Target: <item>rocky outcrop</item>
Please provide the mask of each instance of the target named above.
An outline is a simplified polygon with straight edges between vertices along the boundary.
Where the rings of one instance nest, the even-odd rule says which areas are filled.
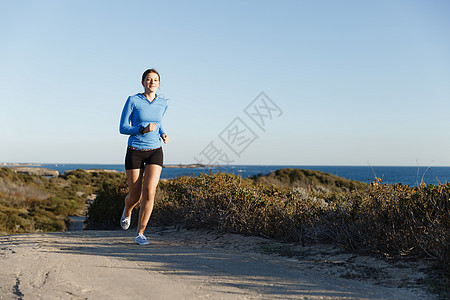
[[[102,172],[111,173],[121,173],[121,172],[117,170],[107,169],[83,169],[84,172],[91,173],[98,173]],[[64,173],[66,175],[71,173],[72,172],[77,171],[75,170],[65,170]]]
[[[50,169],[38,167],[11,167],[12,170],[18,173],[21,173],[29,175],[37,175],[49,177],[56,177],[60,175],[58,171]]]

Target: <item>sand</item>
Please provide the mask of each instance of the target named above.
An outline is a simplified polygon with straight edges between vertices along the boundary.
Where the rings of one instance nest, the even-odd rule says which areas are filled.
[[[147,246],[134,245],[134,231],[86,231],[0,236],[0,299],[135,299],[139,297],[146,299],[366,299],[432,299],[415,281],[422,279],[425,266],[414,262],[405,262],[394,264],[368,256],[357,256],[330,245],[318,245],[307,247],[278,243],[267,239],[229,234],[220,234],[203,231],[190,231],[173,228],[151,228],[147,234],[151,244]]]

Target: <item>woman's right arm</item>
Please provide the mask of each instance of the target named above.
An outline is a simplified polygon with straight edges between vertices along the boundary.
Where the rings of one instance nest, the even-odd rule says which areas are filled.
[[[133,105],[130,97],[129,96],[124,106],[121,116],[119,127],[119,131],[121,134],[130,135],[136,135],[140,134],[139,129],[141,127],[136,127],[131,125],[131,115],[133,111]]]

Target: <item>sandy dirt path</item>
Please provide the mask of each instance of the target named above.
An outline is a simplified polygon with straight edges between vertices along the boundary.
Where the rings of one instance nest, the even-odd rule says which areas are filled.
[[[215,299],[431,299],[422,291],[417,289],[380,286],[364,280],[342,278],[330,275],[319,268],[314,269],[304,261],[253,251],[273,244],[270,240],[232,235],[220,235],[197,232],[170,230],[156,230],[148,236],[151,244],[147,246],[134,245],[134,232],[114,231],[88,231],[0,236],[0,299],[138,299]]]

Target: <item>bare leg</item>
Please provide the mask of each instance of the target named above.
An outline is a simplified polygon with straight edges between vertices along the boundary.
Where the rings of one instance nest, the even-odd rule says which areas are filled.
[[[145,174],[143,182],[143,187],[142,191],[141,204],[139,216],[138,230],[137,233],[144,234],[145,229],[150,218],[153,208],[157,185],[158,185],[162,168],[161,166],[153,164],[145,166]]]
[[[130,217],[132,211],[139,201],[141,197],[142,189],[142,181],[144,169],[133,169],[129,170],[126,170],[127,179],[129,188],[129,193],[125,199],[125,217]]]

